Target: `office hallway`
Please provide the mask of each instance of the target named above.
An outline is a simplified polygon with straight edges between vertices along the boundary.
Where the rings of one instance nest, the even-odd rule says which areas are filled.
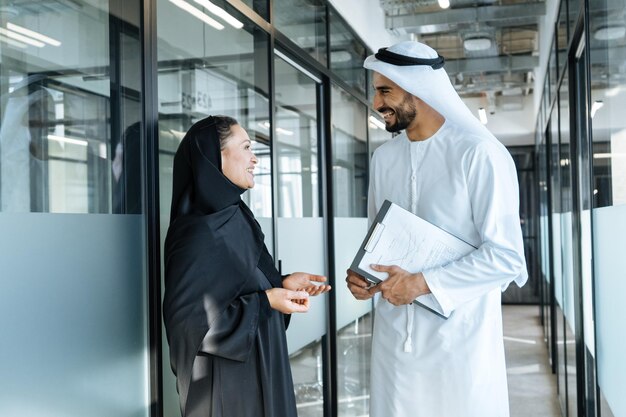
[[[557,395],[556,377],[551,371],[548,356],[547,346],[545,342],[540,320],[539,306],[504,305],[503,310],[503,319],[509,393],[511,417],[560,417],[560,412]]]

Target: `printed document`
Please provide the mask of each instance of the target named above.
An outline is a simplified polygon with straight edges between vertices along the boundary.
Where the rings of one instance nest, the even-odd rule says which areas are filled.
[[[412,273],[420,272],[438,266],[442,266],[467,254],[477,248],[393,203],[386,200],[380,210],[352,264],[351,269],[360,274],[373,283],[377,283],[387,278],[387,273],[377,272],[370,268],[370,264],[391,265],[396,265]],[[417,297],[415,303],[444,318],[441,308],[432,293]]]

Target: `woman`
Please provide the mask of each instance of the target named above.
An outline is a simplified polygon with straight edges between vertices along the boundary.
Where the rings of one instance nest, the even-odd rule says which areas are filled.
[[[173,189],[170,224],[165,243],[165,280],[164,319],[170,350],[171,367],[176,375],[182,416],[214,417],[293,417],[297,416],[285,334],[286,314],[308,311],[309,296],[328,291],[330,286],[312,283],[325,281],[325,277],[296,272],[283,278],[276,269],[264,243],[264,236],[252,213],[240,198],[241,193],[254,186],[253,170],[257,160],[251,150],[250,138],[234,119],[223,116],[211,116],[194,124],[183,139],[174,158]]]

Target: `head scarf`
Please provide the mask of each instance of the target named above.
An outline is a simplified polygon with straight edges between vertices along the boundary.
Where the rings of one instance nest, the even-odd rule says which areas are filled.
[[[413,41],[404,41],[387,48],[381,48],[377,53],[366,58],[364,68],[378,72],[388,78],[409,93],[419,98],[437,111],[447,120],[458,126],[463,130],[484,137],[496,138],[480,122],[465,105],[450,82],[449,77],[444,68],[444,59],[432,48],[424,44]]]
[[[239,196],[246,190],[236,187],[222,172],[220,144],[214,117],[208,117],[193,125],[182,140],[174,159],[171,219],[165,242],[164,256],[165,272],[165,291],[163,305],[164,322],[170,349],[170,363],[176,376],[182,415],[184,415],[195,358],[203,340],[215,319],[238,297],[249,279],[254,279],[257,266],[266,276],[273,287],[281,286],[281,280],[265,247],[263,233],[251,212]],[[238,352],[238,357],[228,359],[240,360],[248,353]]]

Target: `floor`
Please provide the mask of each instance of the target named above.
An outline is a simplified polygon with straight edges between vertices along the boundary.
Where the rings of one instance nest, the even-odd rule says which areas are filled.
[[[548,359],[548,353],[539,316],[540,311],[538,306],[504,305],[503,309],[504,339],[506,355],[510,405],[510,417],[561,417],[557,396],[556,377],[551,371]],[[338,376],[339,416],[344,417],[367,417],[369,397],[369,362],[371,342],[371,317],[368,315],[345,327],[338,334]],[[297,401],[299,417],[318,417],[323,415],[323,398],[321,364],[321,345],[317,341],[291,357],[291,362]]]
[[[504,305],[503,310],[503,319],[510,405],[510,417],[561,417],[557,396],[556,376],[551,372],[546,345],[540,320],[540,311],[538,306],[522,306]]]

